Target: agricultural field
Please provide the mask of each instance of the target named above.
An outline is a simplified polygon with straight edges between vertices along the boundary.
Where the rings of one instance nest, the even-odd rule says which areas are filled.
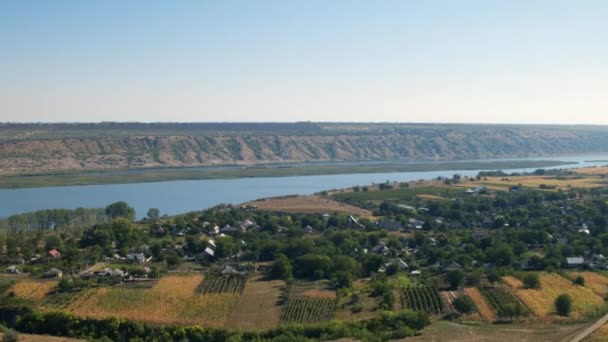
[[[599,328],[592,333],[583,340],[585,342],[603,342],[608,341],[608,324],[605,324]]]
[[[355,206],[318,196],[290,196],[288,197],[270,198],[258,201],[245,203],[244,206],[255,206],[256,210],[276,212],[303,213],[317,213],[336,212],[343,213],[365,217],[370,217],[372,212]]]
[[[240,295],[245,287],[247,280],[246,276],[236,275],[223,275],[216,273],[211,273],[206,275],[199,286],[199,292],[203,294],[224,293],[234,293]]]
[[[521,306],[524,315],[527,315],[529,312],[521,302],[512,294],[508,291],[501,287],[497,286],[479,287],[479,292],[497,315],[500,317],[509,317],[506,307],[510,305],[517,306]]]
[[[586,271],[584,272],[573,272],[569,273],[570,277],[573,279],[579,276],[583,277],[585,281],[585,287],[589,288],[595,292],[596,294],[605,298],[608,294],[608,278],[600,274],[593,272]]]
[[[161,278],[152,288],[146,289],[129,288],[124,286],[108,287],[87,290],[66,308],[77,315],[85,317],[102,318],[115,316],[127,319],[159,324],[197,324],[208,327],[223,327],[239,298],[239,293],[219,293],[199,294],[198,287],[203,279],[203,275],[172,275]]]
[[[508,190],[508,187],[520,185],[527,188],[539,189],[540,185],[543,184],[555,187],[556,189],[560,188],[565,190],[569,188],[594,188],[601,187],[606,185],[606,180],[599,176],[586,175],[584,176],[541,176],[531,175],[528,176],[488,177],[480,181],[456,184],[457,187],[472,187],[480,185],[484,185],[494,190]]]
[[[554,304],[555,299],[561,294],[569,294],[573,300],[570,317],[573,319],[580,319],[586,316],[595,314],[604,304],[604,299],[588,288],[575,285],[569,280],[555,273],[539,273],[540,289],[525,289],[520,281],[513,277],[503,277],[503,281],[510,286],[515,294],[531,311],[535,316],[541,319],[546,320],[556,319]]]
[[[488,304],[481,293],[479,288],[465,288],[465,293],[472,299],[476,306],[477,310],[484,321],[492,322],[496,320],[496,315],[494,311]]]
[[[9,292],[14,293],[15,297],[23,299],[27,299],[37,301],[42,301],[57,285],[59,281],[53,280],[42,280],[32,279],[27,278],[19,281],[9,288]]]
[[[423,311],[429,314],[437,314],[442,312],[443,308],[443,303],[438,293],[437,289],[429,286],[413,286],[402,290],[401,293],[401,300],[403,308],[410,308],[419,311]]]
[[[317,323],[329,320],[334,317],[338,300],[335,292],[321,289],[292,289],[288,299],[283,309],[280,320],[282,325],[295,324],[304,324]]]
[[[279,302],[282,290],[287,286],[283,280],[273,280],[267,281],[259,277],[249,280],[246,284],[244,290],[231,314],[227,324],[228,328],[247,330],[259,330],[270,329],[278,327],[280,323],[281,307]]]

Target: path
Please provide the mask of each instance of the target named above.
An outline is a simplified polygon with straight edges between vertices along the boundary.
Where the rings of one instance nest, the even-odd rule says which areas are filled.
[[[606,314],[594,324],[585,330],[570,341],[571,342],[579,342],[599,328],[608,322],[608,314]]]

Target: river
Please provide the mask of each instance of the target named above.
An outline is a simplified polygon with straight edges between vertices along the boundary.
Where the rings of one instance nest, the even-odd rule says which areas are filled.
[[[480,170],[446,170],[442,171],[328,175],[226,179],[182,181],[103,185],[50,187],[44,188],[9,189],[0,190],[0,217],[6,217],[15,214],[44,209],[88,207],[86,208],[104,207],[111,203],[122,200],[134,207],[139,218],[143,217],[149,208],[159,208],[162,214],[172,215],[206,208],[222,203],[236,204],[260,198],[293,194],[304,195],[326,190],[391,181],[406,181],[435,178],[439,176],[450,176],[457,173],[464,176],[475,176]],[[523,158],[510,160],[555,160],[572,162],[572,164],[544,168],[548,169],[607,165],[608,154],[587,154],[575,156]],[[505,172],[530,172],[534,169],[506,169]]]

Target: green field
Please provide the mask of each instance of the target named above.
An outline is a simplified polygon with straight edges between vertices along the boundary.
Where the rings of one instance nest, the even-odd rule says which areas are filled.
[[[258,177],[275,177],[369,173],[414,172],[458,170],[492,170],[518,168],[538,168],[571,164],[567,162],[540,160],[514,160],[512,161],[500,161],[486,162],[482,161],[460,162],[427,162],[409,163],[403,162],[315,163],[289,164],[248,167],[228,167],[222,168],[212,167],[169,168],[118,170],[107,171],[63,172],[40,174],[0,176],[0,188],[26,188],[58,186],[104,184],[116,184],[181,180],[226,179]]]

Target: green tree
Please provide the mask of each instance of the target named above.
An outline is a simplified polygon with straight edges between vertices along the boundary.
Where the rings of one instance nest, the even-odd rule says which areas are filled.
[[[147,213],[147,217],[151,220],[158,220],[160,217],[160,210],[157,208],[150,208]]]
[[[584,286],[585,285],[585,281],[584,277],[580,276],[577,276],[574,281],[574,284],[581,286]]]
[[[470,297],[466,295],[462,295],[454,300],[453,304],[455,309],[462,313],[466,314],[470,313],[474,311],[476,307],[473,301]]]
[[[106,215],[113,219],[120,217],[126,218],[130,220],[135,220],[135,210],[131,207],[124,201],[120,201],[111,204],[106,207],[105,210]]]
[[[269,274],[271,278],[276,279],[282,279],[287,280],[292,277],[292,267],[291,263],[287,257],[283,254],[279,254],[271,266]]]
[[[561,316],[567,316],[570,314],[572,306],[572,300],[570,296],[566,294],[561,294],[556,298],[555,303],[556,312]]]
[[[540,283],[538,275],[534,273],[527,273],[523,279],[523,283],[525,288],[534,289],[534,288],[538,288],[540,287]]]
[[[464,279],[465,276],[463,271],[459,270],[448,271],[445,277],[448,282],[453,290],[457,289],[462,283]]]

